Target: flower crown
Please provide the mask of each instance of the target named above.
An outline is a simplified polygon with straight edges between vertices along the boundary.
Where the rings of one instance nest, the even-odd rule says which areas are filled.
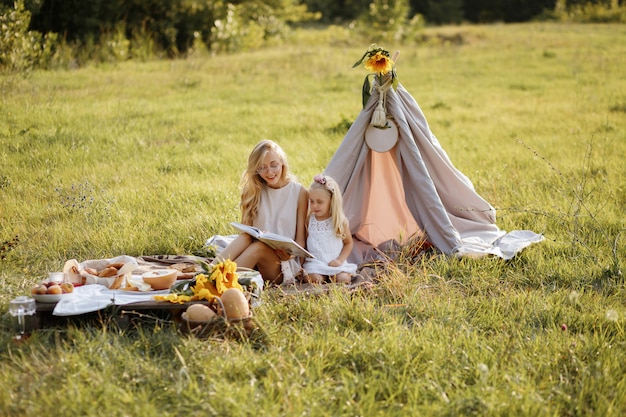
[[[333,193],[333,189],[327,185],[327,180],[325,176],[321,174],[318,174],[314,176],[314,180],[315,182],[324,186],[324,188],[332,194]]]

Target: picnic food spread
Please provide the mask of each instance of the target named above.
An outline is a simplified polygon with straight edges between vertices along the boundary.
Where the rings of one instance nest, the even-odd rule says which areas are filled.
[[[250,308],[251,292],[258,294],[263,287],[262,277],[255,271],[242,272],[242,285],[239,281],[236,264],[230,260],[213,265],[196,259],[176,259],[177,262],[162,263],[155,257],[148,260],[123,255],[109,259],[90,260],[79,262],[73,259],[66,262],[63,273],[51,273],[51,278],[36,285],[31,289],[31,294],[38,302],[48,304],[44,311],[51,311],[54,316],[73,316],[97,311],[112,305],[125,306],[139,303],[161,309],[169,304],[180,304],[183,308],[197,301],[208,303],[211,308],[206,305],[193,307],[191,314],[201,322],[210,321],[210,316],[219,316],[223,318],[250,316]],[[221,301],[215,300],[229,289],[235,289],[240,297],[229,295],[225,299],[243,300],[243,305],[228,301],[229,314]],[[71,283],[69,278],[77,284]]]

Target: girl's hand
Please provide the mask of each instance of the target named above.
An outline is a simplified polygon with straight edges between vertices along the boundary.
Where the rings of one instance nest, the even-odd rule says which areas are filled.
[[[275,252],[280,260],[282,261],[286,261],[292,258],[292,257],[287,251],[280,249],[276,249]]]
[[[344,263],[338,260],[339,259],[334,259],[328,263],[329,266],[334,267],[338,267],[342,265]]]

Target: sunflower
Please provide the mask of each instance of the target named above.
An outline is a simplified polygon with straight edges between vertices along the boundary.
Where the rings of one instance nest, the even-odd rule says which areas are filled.
[[[372,44],[360,59],[353,66],[354,69],[364,63],[365,68],[380,76],[382,76],[390,72],[394,72],[395,64],[391,58],[389,52],[376,44]]]
[[[184,303],[189,301],[204,300],[210,301],[217,297],[221,296],[223,292],[230,288],[236,288],[243,291],[243,287],[238,282],[237,266],[235,262],[228,260],[213,265],[202,263],[202,266],[205,272],[197,274],[192,281],[189,286],[185,286],[180,290],[173,287],[170,294],[153,296],[157,300],[168,301],[174,303]]]
[[[235,262],[229,260],[216,264],[213,269],[210,278],[210,280],[215,286],[219,295],[220,295],[229,288],[237,288],[243,291],[243,289],[238,282],[237,266]]]
[[[370,76],[374,76],[377,80],[378,86],[384,85],[383,78],[386,74],[391,74],[391,85],[395,91],[399,84],[394,61],[390,56],[389,52],[376,44],[371,44],[368,49],[358,61],[352,66],[355,68],[363,64],[365,68],[372,72],[365,77],[362,92],[362,99],[364,108],[371,94],[372,86],[370,82]],[[394,58],[397,56],[394,53]]]
[[[394,63],[390,58],[388,52],[385,54],[386,51],[378,51],[370,57],[364,64],[365,68],[382,76],[393,70]]]

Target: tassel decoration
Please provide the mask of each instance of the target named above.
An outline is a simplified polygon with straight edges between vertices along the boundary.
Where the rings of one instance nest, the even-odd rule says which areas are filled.
[[[385,108],[386,94],[391,85],[392,80],[390,77],[389,80],[381,85],[381,81],[378,80],[379,85],[376,85],[375,87],[379,94],[378,103],[373,113],[370,124],[376,127],[381,128],[387,128],[387,117]]]
[[[376,109],[375,109],[371,120],[371,124],[376,127],[382,128],[386,127],[387,122],[387,118],[385,110],[383,104],[382,95],[381,95],[378,103]]]

